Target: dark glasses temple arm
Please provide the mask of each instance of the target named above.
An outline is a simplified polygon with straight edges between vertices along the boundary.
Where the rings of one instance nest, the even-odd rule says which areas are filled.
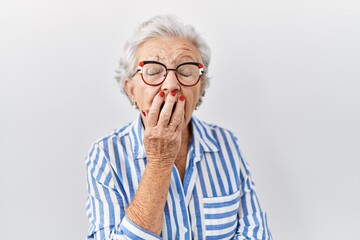
[[[132,78],[141,70],[139,69],[135,70],[137,71],[130,77]]]

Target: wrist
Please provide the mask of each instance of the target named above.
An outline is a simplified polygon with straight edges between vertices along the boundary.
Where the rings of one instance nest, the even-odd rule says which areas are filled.
[[[174,162],[171,158],[171,160],[167,159],[155,159],[157,160],[147,158],[146,168],[147,168],[153,171],[159,172],[163,172],[170,171],[170,173],[174,164]]]
[[[166,169],[170,168],[171,169],[175,161],[175,157],[173,156],[155,155],[147,154],[146,159],[147,157],[147,165],[151,166],[155,168]]]

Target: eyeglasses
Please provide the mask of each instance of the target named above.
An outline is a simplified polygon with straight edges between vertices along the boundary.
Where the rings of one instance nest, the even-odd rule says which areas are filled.
[[[181,85],[190,87],[196,85],[199,81],[204,71],[202,63],[192,62],[186,62],[181,64],[174,69],[169,69],[163,64],[159,62],[155,61],[141,61],[138,65],[138,70],[131,76],[134,77],[140,71],[142,79],[147,85],[154,86],[158,86],[162,84],[165,80],[168,74],[168,71],[175,71],[175,75],[178,81]]]

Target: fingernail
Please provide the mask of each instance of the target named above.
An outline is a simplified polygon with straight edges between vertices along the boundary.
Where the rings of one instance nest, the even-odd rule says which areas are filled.
[[[142,111],[141,111],[144,117],[146,117],[146,112]]]
[[[159,94],[160,97],[164,97],[165,95],[165,94],[162,90]]]
[[[184,96],[180,96],[180,101],[184,101],[185,99],[185,97]]]
[[[171,91],[171,95],[174,96],[176,95],[176,91]]]

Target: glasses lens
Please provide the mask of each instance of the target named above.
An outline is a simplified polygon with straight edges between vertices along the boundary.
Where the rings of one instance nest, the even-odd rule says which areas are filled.
[[[155,63],[148,63],[143,66],[143,70],[142,74],[145,81],[149,84],[157,84],[162,82],[166,74],[166,70],[165,67],[159,64]]]
[[[199,69],[197,65],[191,64],[185,64],[178,67],[177,72],[177,74],[179,81],[185,85],[190,85],[194,84],[198,81],[199,77]]]

